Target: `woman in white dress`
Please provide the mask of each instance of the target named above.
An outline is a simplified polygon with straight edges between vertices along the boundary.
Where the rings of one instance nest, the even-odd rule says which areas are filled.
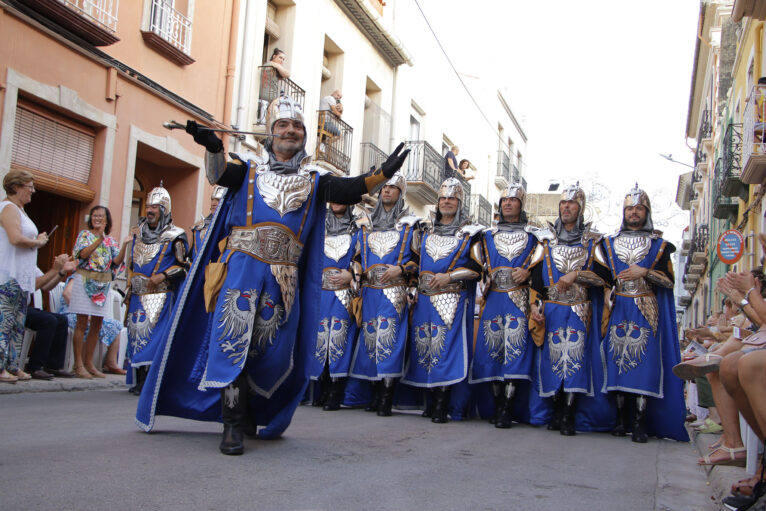
[[[0,204],[0,382],[11,383],[32,378],[19,367],[21,361],[18,359],[24,334],[24,324],[29,298],[35,290],[37,251],[49,241],[46,233],[38,233],[36,226],[24,211],[24,206],[29,203],[35,190],[32,174],[26,171],[12,170],[4,177],[3,186],[7,197]]]
[[[78,268],[72,279],[73,283],[69,312],[77,314],[77,321],[73,338],[74,370],[77,377],[89,379],[93,377],[104,378],[104,374],[96,368],[93,361],[95,348],[98,342],[103,319],[108,313],[107,300],[114,275],[124,259],[126,248],[125,242],[120,249],[118,241],[109,235],[112,227],[112,217],[107,207],[95,206],[90,211],[87,224],[88,228],[79,233],[73,252],[74,257],[78,263]],[[109,372],[125,374],[119,367],[108,367]],[[90,328],[83,347],[83,337],[90,321]]]

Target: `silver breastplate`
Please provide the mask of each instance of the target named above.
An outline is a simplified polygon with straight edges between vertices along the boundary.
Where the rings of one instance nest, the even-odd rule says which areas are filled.
[[[256,180],[257,187],[266,205],[278,212],[282,216],[300,208],[309,196],[312,187],[309,175],[305,173],[290,174],[282,175],[269,170],[259,171]]]
[[[324,252],[327,257],[337,262],[338,261],[347,254],[350,247],[351,239],[351,235],[347,234],[341,234],[343,235],[329,236],[325,236]]]
[[[146,244],[137,238],[135,241],[133,249],[133,261],[137,266],[142,266],[151,261],[157,256],[162,245],[162,243],[158,243]]]
[[[615,252],[619,260],[628,265],[634,264],[643,260],[648,253],[651,247],[651,239],[645,236],[630,236],[620,235],[614,239],[613,244]]]
[[[518,231],[516,232],[497,232],[494,236],[494,242],[498,252],[501,256],[509,260],[511,260],[522,253],[527,243],[528,236],[526,232],[522,231]]]
[[[554,245],[551,250],[553,263],[560,273],[565,274],[575,270],[582,269],[586,262],[588,254],[584,247],[580,246]]]
[[[392,252],[399,242],[399,231],[376,231],[369,234],[367,238],[369,247],[373,254],[380,258],[382,258]]]
[[[431,234],[427,237],[425,244],[426,253],[430,256],[433,261],[435,262],[448,256],[456,249],[460,241],[461,240],[453,236],[443,236]]]

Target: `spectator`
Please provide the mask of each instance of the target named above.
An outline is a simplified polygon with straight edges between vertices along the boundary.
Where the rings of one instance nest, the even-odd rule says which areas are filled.
[[[285,91],[283,85],[279,83],[281,79],[289,79],[290,73],[285,64],[287,58],[287,54],[278,48],[274,48],[270,61],[263,65],[260,83],[257,124],[262,125],[266,123],[266,119],[269,103],[280,96],[283,92],[287,94],[291,91]]]
[[[283,51],[278,48],[274,48],[273,52],[268,63],[265,64],[265,66],[273,67],[277,72],[281,78],[285,78],[285,79],[290,77],[290,72],[285,66],[287,56],[286,52]]]
[[[73,341],[73,349],[75,364],[74,370],[77,377],[88,379],[93,377],[104,378],[104,374],[93,365],[94,350],[97,344],[102,322],[107,310],[106,304],[114,272],[121,264],[125,256],[128,239],[120,247],[118,241],[109,235],[112,225],[112,217],[107,207],[96,206],[91,209],[87,223],[88,229],[80,231],[72,253],[78,262],[78,267],[73,279],[72,297],[69,307],[70,312],[77,314],[77,321]],[[89,334],[83,347],[82,343],[89,320],[90,324]]]
[[[55,376],[70,378],[75,376],[64,369],[65,361],[66,344],[68,336],[68,325],[66,317],[56,313],[41,310],[34,307],[28,307],[25,323],[25,327],[36,332],[35,340],[31,347],[27,370],[33,379],[50,380]],[[38,275],[35,281],[36,288],[47,292],[54,287],[70,273],[76,269],[76,263],[68,254],[61,254],[55,258],[52,268],[44,274],[38,269]]]
[[[2,318],[0,325],[0,382],[13,383],[19,380],[27,380],[32,378],[20,368],[18,358],[24,334],[24,324],[29,296],[35,289],[36,264],[37,250],[49,241],[46,233],[38,233],[37,228],[24,211],[24,206],[29,203],[35,190],[32,173],[20,170],[11,170],[3,180],[3,187],[6,193],[6,199],[0,203],[0,273],[0,314]]]
[[[459,153],[459,147],[454,144],[445,156],[444,169],[444,174],[443,179],[451,178],[455,176],[458,171],[458,165],[456,157]]]
[[[469,175],[468,176],[468,172],[470,164],[469,160],[465,159],[460,161],[458,168],[458,173],[467,181],[474,179],[474,177]]]
[[[324,97],[320,100],[319,109],[320,112],[330,112],[340,118],[343,112],[343,107],[340,102],[342,95],[339,90],[335,90],[329,95]],[[338,126],[331,115],[323,114],[319,114],[319,118],[320,130],[324,130],[334,136],[340,135],[340,131]]]
[[[100,343],[107,347],[107,351],[103,366],[104,366],[104,372],[121,375],[125,375],[127,372],[118,365],[118,358],[119,342],[114,342],[118,337],[122,330],[123,326],[122,322],[112,318],[104,317],[98,336]],[[65,315],[69,328],[76,329],[77,315],[69,312],[68,305],[71,300],[72,288],[74,283],[70,278],[62,294],[62,301],[57,315]],[[88,332],[87,327],[84,336],[87,338]]]

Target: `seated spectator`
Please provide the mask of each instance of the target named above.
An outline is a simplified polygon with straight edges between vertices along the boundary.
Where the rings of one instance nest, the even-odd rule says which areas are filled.
[[[320,101],[319,108],[320,112],[330,112],[338,117],[341,117],[343,112],[343,107],[340,101],[342,99],[342,95],[339,90],[335,90],[328,96],[323,97]],[[340,135],[340,130],[337,124],[331,115],[324,114],[320,114],[320,130],[323,130],[335,136]]]
[[[454,144],[444,157],[444,176],[442,177],[442,181],[454,177],[458,171],[458,165],[456,157],[459,153],[459,147]]]
[[[30,348],[27,370],[33,379],[50,380],[55,376],[70,378],[75,375],[65,370],[65,363],[66,345],[68,337],[68,325],[65,316],[42,310],[29,306],[25,320],[25,327],[36,332],[34,341]],[[35,280],[36,289],[49,291],[76,269],[76,263],[66,254],[61,254],[55,258],[52,268],[44,274],[38,269],[38,275]]]
[[[468,175],[468,172],[470,164],[469,160],[463,159],[459,162],[458,171],[463,178],[467,181],[474,179],[474,176]]]

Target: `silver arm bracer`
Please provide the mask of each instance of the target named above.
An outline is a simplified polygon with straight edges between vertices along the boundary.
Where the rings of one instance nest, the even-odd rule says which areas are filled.
[[[225,153],[223,150],[216,153],[212,153],[206,150],[205,155],[205,161],[206,173],[209,183],[213,185],[217,183],[220,178],[224,173],[227,165]]]
[[[482,245],[480,242],[476,242],[471,245],[470,250],[470,256],[479,266],[484,267],[484,257]]]
[[[465,268],[459,268],[450,272],[449,271],[450,281],[473,280],[479,278],[479,273],[469,269]]]
[[[601,287],[606,285],[605,281],[599,276],[595,273],[589,270],[577,270],[577,276],[575,282],[579,284],[597,287]]]
[[[650,270],[645,279],[652,284],[662,287],[668,288],[672,288],[674,285],[673,281],[664,273],[656,270]]]

